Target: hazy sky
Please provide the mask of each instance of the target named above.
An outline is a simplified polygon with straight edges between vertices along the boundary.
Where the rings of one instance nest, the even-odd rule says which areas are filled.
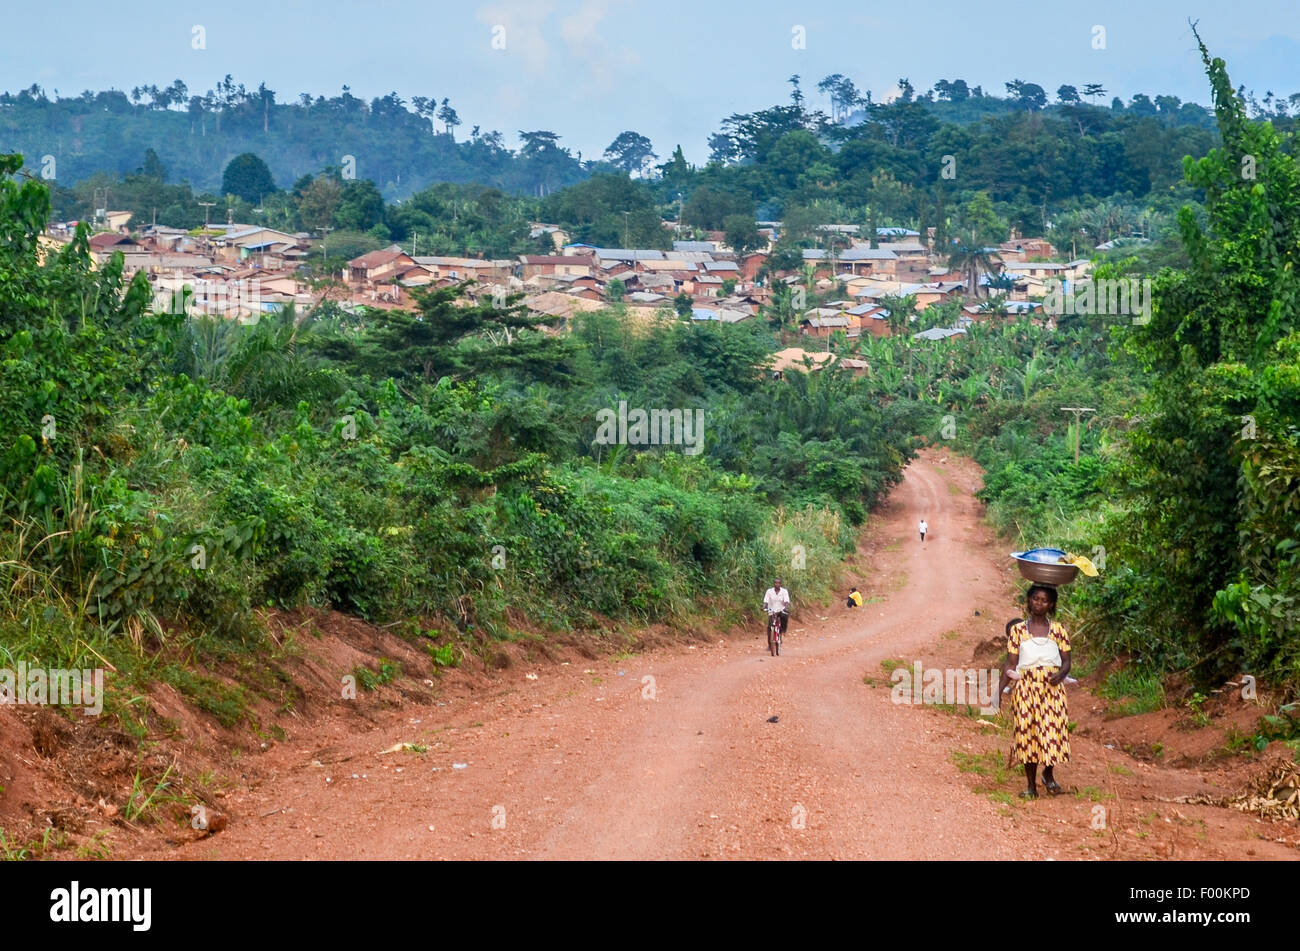
[[[1006,80],[1037,82],[1053,96],[1060,84],[1103,83],[1110,95],[1169,94],[1208,103],[1207,85],[1186,20],[1194,18],[1213,53],[1226,59],[1233,83],[1285,96],[1300,91],[1300,0],[1254,0],[1250,2],[1146,0],[1065,4],[1055,0],[1007,0],[995,3],[918,0],[691,2],[684,0],[467,0],[458,3],[327,0],[251,3],[55,0],[9,7],[0,17],[0,87],[14,92],[35,82],[62,95],[183,79],[193,93],[209,90],[227,73],[252,89],[264,80],[284,102],[302,93],[336,95],[344,83],[366,100],[385,94],[449,97],[464,123],[460,137],[474,125],[502,131],[514,146],[518,129],[556,130],[566,145],[593,158],[624,128],[647,134],[665,159],[679,141],[695,163],[707,158],[706,140],[725,116],[788,100],[790,74],[800,74],[810,101],[827,108],[814,84],[829,73],[842,72],[881,100],[903,76],[922,92],[940,78],[958,78],[1002,94]],[[201,27],[206,49],[195,49],[195,27]],[[1104,49],[1095,48],[1096,27],[1104,28]]]

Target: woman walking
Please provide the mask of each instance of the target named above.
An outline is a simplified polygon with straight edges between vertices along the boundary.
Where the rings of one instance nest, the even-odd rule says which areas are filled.
[[[1043,765],[1043,782],[1048,792],[1055,795],[1062,791],[1054,776],[1054,767],[1070,759],[1065,683],[1071,665],[1070,642],[1064,627],[1052,618],[1057,608],[1057,593],[1055,587],[1034,584],[1026,594],[1029,617],[1011,627],[1008,637],[1008,661],[1000,680],[999,693],[1008,682],[1015,681],[1012,697],[1014,732],[1012,760],[1024,765],[1027,786],[1020,798],[1038,798],[1036,776],[1039,765]]]

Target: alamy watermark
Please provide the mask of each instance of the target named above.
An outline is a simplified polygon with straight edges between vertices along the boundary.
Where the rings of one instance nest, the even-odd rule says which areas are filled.
[[[0,704],[81,706],[86,717],[102,713],[104,672],[103,668],[89,669],[73,669],[28,667],[27,663],[19,661],[16,669],[0,668]]]
[[[919,661],[915,661],[910,669],[906,667],[895,668],[891,674],[891,702],[896,704],[979,705],[981,714],[992,715],[998,711],[997,690],[1002,672],[996,668],[969,669],[965,668],[923,668]]]
[[[71,880],[69,887],[54,888],[50,893],[51,906],[49,912],[50,921],[57,923],[100,922],[124,922],[132,924],[132,929],[137,932],[149,931],[151,926],[152,889],[148,887],[81,887],[79,880]]]
[[[1133,316],[1133,324],[1142,325],[1148,323],[1151,317],[1152,283],[1149,278],[1085,279],[1074,282],[1069,294],[1065,293],[1065,285],[1060,279],[1050,279],[1045,282],[1047,294],[1042,302],[1044,313],[1054,315],[1084,315]]]
[[[680,445],[684,455],[696,455],[702,451],[704,434],[704,409],[698,409],[628,409],[626,401],[620,401],[616,410],[605,408],[597,412],[598,430],[593,443],[603,445]]]
[[[201,315],[219,317],[261,314],[263,301],[260,280],[255,280],[233,282],[200,280],[176,289],[159,288],[155,291],[153,304],[155,312],[177,314],[182,313],[188,316]]]

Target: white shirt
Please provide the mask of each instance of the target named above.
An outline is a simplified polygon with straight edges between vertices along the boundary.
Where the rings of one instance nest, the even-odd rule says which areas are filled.
[[[928,530],[928,525],[925,520],[921,520],[919,524],[919,531],[922,533],[926,533]]]
[[[774,588],[769,588],[765,594],[763,601],[765,608],[769,613],[773,613],[784,610],[788,610],[790,602],[789,591],[783,587],[779,592]]]

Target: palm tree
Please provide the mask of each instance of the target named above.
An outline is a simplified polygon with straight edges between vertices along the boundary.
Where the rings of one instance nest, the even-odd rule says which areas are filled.
[[[906,332],[916,314],[916,299],[914,295],[901,296],[888,296],[881,298],[881,305],[888,311],[888,322],[892,335]]]
[[[782,330],[786,329],[791,323],[795,323],[795,315],[793,307],[792,292],[790,286],[781,281],[773,285],[771,298],[767,306],[767,311],[770,319]]]
[[[1012,461],[1023,462],[1032,456],[1036,449],[1033,439],[1028,434],[1010,426],[1003,428],[999,434],[997,441],[998,448]]]
[[[961,381],[958,391],[962,399],[962,405],[967,412],[974,410],[980,401],[987,396],[991,389],[990,383],[986,374],[982,376],[973,373]],[[959,408],[954,405],[954,409]]]
[[[859,340],[860,354],[872,370],[878,366],[887,365],[893,365],[893,347],[886,342],[886,338],[879,338],[869,335],[863,335]]]
[[[813,293],[816,281],[816,275],[818,268],[815,262],[806,262],[803,267],[802,274],[805,287],[809,294]]]
[[[196,379],[201,379],[231,395],[248,399],[255,411],[275,406],[291,407],[301,399],[312,401],[325,395],[337,395],[339,382],[305,346],[312,335],[312,318],[299,320],[291,305],[276,314],[265,315],[255,324],[245,326],[224,318],[201,316],[186,322],[184,339],[178,353],[179,369]]]
[[[1035,353],[1019,373],[1020,393],[1023,402],[1028,402],[1030,397],[1038,387],[1044,377],[1050,375],[1050,369],[1046,364],[1046,360],[1042,353]]]
[[[993,255],[982,247],[961,245],[954,248],[948,255],[948,268],[963,273],[966,283],[966,297],[978,297],[980,292],[979,277],[981,272],[990,274],[994,272]]]
[[[987,299],[981,306],[981,312],[997,317],[1002,318],[1007,316],[1007,297],[1005,293],[1000,293]]]

